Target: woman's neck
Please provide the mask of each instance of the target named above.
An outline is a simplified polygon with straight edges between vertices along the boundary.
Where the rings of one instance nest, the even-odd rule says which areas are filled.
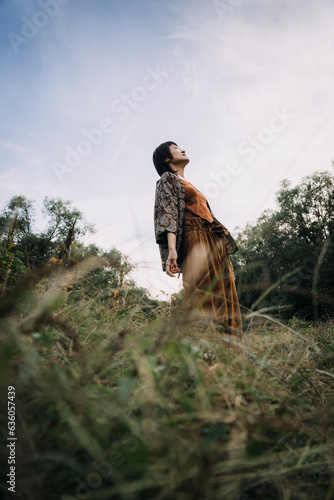
[[[175,175],[176,174],[184,180],[188,180],[184,178],[184,172],[182,168],[182,171],[180,170],[175,171]]]
[[[176,167],[176,170],[174,166],[173,166],[174,168],[171,169],[175,172],[173,173],[175,173],[181,177],[184,178],[184,166],[180,166]]]
[[[181,177],[183,180],[187,180],[180,174],[178,174],[180,178]]]

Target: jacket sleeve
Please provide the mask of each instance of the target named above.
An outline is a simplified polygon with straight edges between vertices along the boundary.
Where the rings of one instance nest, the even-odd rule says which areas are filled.
[[[168,244],[167,233],[170,232],[177,234],[178,220],[178,202],[176,190],[174,182],[173,174],[169,172],[165,172],[157,183],[155,195],[154,216],[155,237],[156,243],[166,245]]]

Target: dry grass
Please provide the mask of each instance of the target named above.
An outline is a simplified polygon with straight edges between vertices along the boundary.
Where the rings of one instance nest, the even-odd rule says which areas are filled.
[[[70,295],[62,293],[61,297],[22,296],[16,308],[2,318],[1,387],[4,392],[9,384],[16,387],[17,431],[17,498],[33,499],[123,499],[186,500],[190,499],[329,500],[334,498],[333,466],[334,462],[333,417],[334,349],[334,322],[311,324],[294,321],[287,325],[278,324],[274,318],[267,317],[261,325],[254,326],[246,333],[240,350],[232,349],[218,337],[213,328],[184,323],[177,309],[159,306],[156,320],[147,320],[140,310],[140,304],[125,308],[122,315],[98,300],[71,301]],[[5,437],[7,431],[6,408],[3,408],[1,424]],[[6,460],[7,451],[2,442],[2,451]]]

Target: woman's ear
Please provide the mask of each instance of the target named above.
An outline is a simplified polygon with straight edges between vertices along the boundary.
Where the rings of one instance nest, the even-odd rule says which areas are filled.
[[[168,158],[164,159],[166,160],[162,160],[167,163],[168,162],[171,160]]]

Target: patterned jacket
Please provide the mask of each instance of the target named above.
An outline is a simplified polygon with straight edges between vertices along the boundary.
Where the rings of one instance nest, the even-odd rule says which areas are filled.
[[[156,242],[159,246],[162,266],[162,270],[166,272],[166,262],[169,255],[167,233],[170,232],[176,234],[176,249],[178,257],[177,262],[180,268],[184,257],[182,251],[182,240],[184,213],[186,208],[185,199],[185,193],[183,183],[177,174],[170,172],[164,172],[156,184],[154,211],[154,220],[155,238]],[[227,229],[215,217],[207,200],[207,205],[214,220],[221,228],[221,234],[224,240],[228,254],[236,252],[238,248],[235,242]]]

